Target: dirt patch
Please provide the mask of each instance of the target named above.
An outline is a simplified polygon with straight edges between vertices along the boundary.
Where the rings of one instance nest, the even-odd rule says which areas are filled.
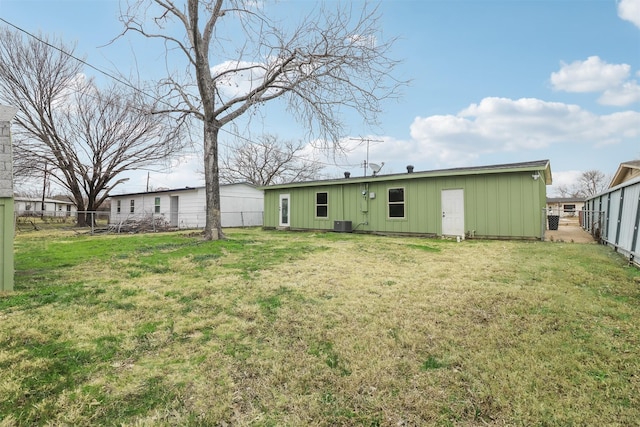
[[[545,241],[557,241],[579,243],[594,243],[596,242],[592,235],[581,228],[577,217],[569,217],[560,219],[558,230],[545,230]]]

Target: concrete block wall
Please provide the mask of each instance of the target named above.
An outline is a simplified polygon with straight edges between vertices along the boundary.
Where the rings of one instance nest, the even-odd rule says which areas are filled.
[[[15,230],[14,229],[14,217],[13,184],[12,173],[13,169],[12,154],[11,127],[11,122],[15,116],[17,109],[13,107],[5,106],[0,106],[0,292],[12,291],[14,287],[14,264],[13,243]]]
[[[8,121],[0,120],[0,197],[13,197],[13,184],[12,173],[13,169],[12,156],[11,134],[10,129],[11,123]]]

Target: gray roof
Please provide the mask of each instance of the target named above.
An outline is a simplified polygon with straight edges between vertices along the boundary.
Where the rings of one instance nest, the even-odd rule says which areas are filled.
[[[195,191],[199,189],[204,189],[206,186],[200,186],[194,187],[186,186],[186,187],[170,189],[163,189],[151,191],[130,193],[116,194],[110,194],[109,197],[113,198],[115,197],[148,195],[170,193],[190,191]],[[220,188],[221,187],[236,185],[243,185],[251,187],[256,188],[256,186],[250,183],[246,182],[240,182],[236,183],[232,183],[220,184]]]
[[[585,202],[585,198],[579,197],[547,197],[547,203],[568,203]]]
[[[299,187],[350,183],[370,182],[374,180],[385,181],[391,181],[403,179],[415,179],[428,177],[474,175],[526,171],[542,171],[545,176],[545,181],[547,185],[551,184],[552,180],[549,160],[539,160],[535,161],[470,167],[453,168],[415,172],[410,173],[406,172],[397,174],[379,175],[374,175],[363,177],[356,177],[297,182],[259,187],[264,190]]]

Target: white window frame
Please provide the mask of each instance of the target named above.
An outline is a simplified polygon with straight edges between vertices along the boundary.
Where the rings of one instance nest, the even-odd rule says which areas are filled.
[[[328,207],[329,203],[328,197],[329,195],[328,191],[319,191],[315,193],[315,217],[319,219],[328,219],[329,215]],[[318,204],[318,195],[321,194],[325,194],[326,196],[326,203],[322,204]],[[318,207],[325,207],[327,213],[323,216],[319,216],[318,213]]]
[[[406,219],[406,192],[405,187],[391,187],[387,189],[387,215],[388,219]],[[390,194],[391,190],[402,190],[402,202],[395,201],[391,201]],[[403,215],[402,217],[398,216],[391,216],[391,206],[397,206],[402,204]]]

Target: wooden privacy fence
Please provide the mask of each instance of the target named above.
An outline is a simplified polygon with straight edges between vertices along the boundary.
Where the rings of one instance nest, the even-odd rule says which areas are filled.
[[[591,233],[603,243],[610,245],[617,251],[629,258],[630,262],[640,265],[640,178],[636,178],[623,183],[602,193],[587,199],[585,204],[583,228]]]

